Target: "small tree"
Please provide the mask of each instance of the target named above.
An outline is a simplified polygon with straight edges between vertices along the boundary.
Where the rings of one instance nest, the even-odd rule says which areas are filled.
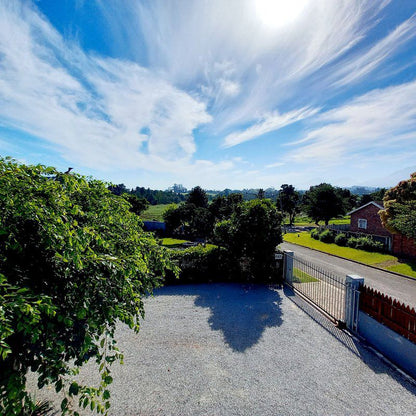
[[[65,397],[61,404],[62,413],[71,409],[70,397],[78,396],[80,406],[88,405],[102,414],[108,411],[110,394],[106,387],[112,382],[110,363],[123,358],[116,346],[114,333],[117,322],[122,321],[135,331],[139,331],[139,318],[144,316],[142,297],[152,292],[153,288],[161,283],[161,276],[172,266],[164,250],[150,234],[142,231],[140,219],[128,210],[132,207],[121,197],[112,194],[104,183],[75,174],[65,175],[49,167],[20,165],[10,159],[0,159],[0,407],[5,415],[21,414],[31,410],[33,404],[25,390],[26,373],[30,369],[38,373],[38,387],[52,383],[57,391],[64,390]],[[97,388],[80,385],[71,378],[77,369],[92,358],[97,361],[101,375],[101,385]]]
[[[282,183],[276,203],[278,208],[282,213],[286,213],[289,217],[289,224],[293,226],[294,219],[296,214],[300,212],[300,199],[301,201],[300,194],[294,189],[293,185],[283,184]]]
[[[133,194],[128,194],[126,193],[122,196],[131,204],[130,211],[139,217],[142,212],[144,212],[149,206],[149,202],[144,198],[140,198]]]
[[[316,186],[311,186],[309,190],[304,195],[302,200],[303,210],[314,220],[316,224],[321,220],[323,220],[327,226],[330,219],[345,214],[345,205],[343,195],[334,188],[331,184],[323,183]]]
[[[379,214],[384,227],[394,233],[400,233],[410,238],[416,239],[416,172],[411,175],[410,179],[402,181],[397,185],[386,192],[383,200],[385,209],[380,211]]]

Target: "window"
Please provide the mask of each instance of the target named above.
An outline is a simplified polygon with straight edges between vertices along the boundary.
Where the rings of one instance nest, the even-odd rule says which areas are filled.
[[[367,220],[365,219],[358,219],[358,228],[363,229],[367,229]]]

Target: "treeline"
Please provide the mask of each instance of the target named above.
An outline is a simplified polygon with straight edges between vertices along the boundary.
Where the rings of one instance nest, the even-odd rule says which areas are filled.
[[[185,195],[171,191],[153,190],[149,188],[141,187],[137,187],[133,189],[129,189],[123,184],[109,186],[109,190],[116,195],[128,194],[136,196],[138,198],[144,198],[151,205],[178,203],[185,201]]]

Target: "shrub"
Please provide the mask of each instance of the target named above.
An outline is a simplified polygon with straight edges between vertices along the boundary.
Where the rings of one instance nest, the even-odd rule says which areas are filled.
[[[319,229],[317,228],[313,228],[315,229],[312,229],[310,234],[313,239],[318,240],[319,240]]]
[[[334,236],[331,230],[326,229],[320,233],[319,236],[319,240],[325,243],[333,243],[334,241]]]
[[[360,236],[362,237],[352,237],[348,239],[347,244],[348,247],[354,248],[371,252],[382,252],[384,251],[384,247],[382,243],[380,242],[374,241],[372,238],[364,236]]]
[[[354,248],[356,248],[357,244],[357,242],[358,238],[354,237],[350,237],[349,239],[348,237],[347,244],[346,242],[347,247]]]
[[[336,236],[334,241],[335,243],[336,244],[340,246],[346,246],[347,244],[348,239],[346,235],[347,234],[341,233]]]
[[[359,249],[372,252],[381,251],[383,251],[383,244],[379,242],[375,241],[369,237],[364,237],[364,236],[356,239],[356,248]]]
[[[173,273],[168,273],[164,283],[174,284],[181,283],[206,283],[216,281],[221,281],[226,280],[229,276],[225,253],[225,249],[211,245],[206,247],[200,245],[181,250],[169,250],[171,260],[180,268],[179,279],[177,279]]]

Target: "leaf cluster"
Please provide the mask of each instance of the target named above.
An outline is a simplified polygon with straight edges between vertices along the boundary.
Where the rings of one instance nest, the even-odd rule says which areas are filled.
[[[29,369],[38,373],[38,387],[53,383],[57,391],[63,390],[66,396],[62,403],[62,414],[71,410],[71,396],[78,396],[80,405],[105,413],[109,407],[107,385],[112,382],[109,366],[113,361],[122,359],[122,354],[117,350],[114,334],[116,323],[120,321],[139,331],[139,318],[144,316],[142,298],[161,282],[161,277],[167,269],[175,269],[165,252],[152,235],[144,232],[138,217],[130,211],[131,205],[123,198],[112,194],[103,182],[75,174],[63,174],[51,167],[22,165],[8,158],[0,160],[0,361],[2,369],[0,379],[0,406],[5,414],[18,414],[32,405],[25,391],[25,376]],[[82,386],[71,380],[77,368],[92,358],[97,361],[102,380],[98,389]]]

